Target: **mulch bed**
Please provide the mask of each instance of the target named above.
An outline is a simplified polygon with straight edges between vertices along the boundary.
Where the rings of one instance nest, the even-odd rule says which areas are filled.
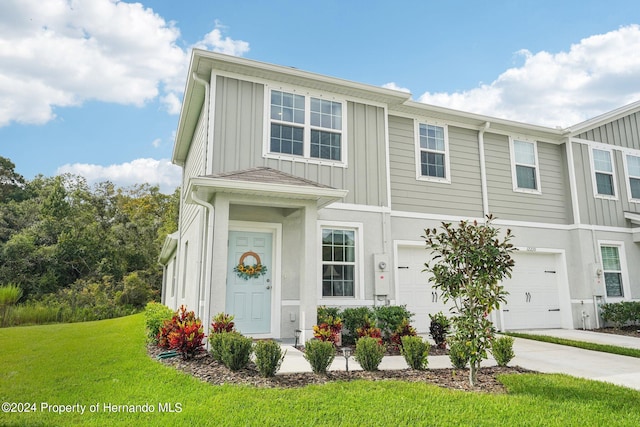
[[[216,361],[207,353],[203,352],[192,360],[184,361],[179,357],[159,360],[160,362],[173,367],[211,384],[215,385],[230,384],[239,384],[267,388],[293,388],[302,387],[313,384],[323,384],[334,381],[349,381],[361,379],[374,381],[383,380],[399,380],[413,382],[423,382],[451,389],[469,391],[493,393],[506,393],[505,387],[497,379],[498,374],[505,374],[533,372],[519,367],[483,367],[478,373],[478,383],[476,387],[470,387],[468,377],[468,370],[448,369],[430,369],[423,371],[417,371],[409,369],[393,370],[383,370],[374,372],[358,371],[331,371],[326,375],[321,375],[310,373],[281,374],[271,378],[265,378],[261,377],[254,364],[250,363],[248,368],[235,372],[231,371],[222,364]],[[157,355],[165,351],[155,346],[150,344],[147,348],[149,356],[155,359]]]
[[[608,327],[604,328],[595,329],[592,331],[596,332],[612,334],[620,335],[629,336],[640,338],[640,326],[635,325],[633,326],[626,326],[619,328]]]

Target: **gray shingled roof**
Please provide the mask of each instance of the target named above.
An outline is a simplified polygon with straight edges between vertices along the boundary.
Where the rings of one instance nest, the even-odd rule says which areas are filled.
[[[302,178],[274,169],[267,167],[256,167],[253,168],[237,171],[206,175],[202,177],[207,178],[214,178],[241,181],[251,182],[270,183],[284,185],[294,185],[306,187],[323,188],[334,188],[314,181]]]

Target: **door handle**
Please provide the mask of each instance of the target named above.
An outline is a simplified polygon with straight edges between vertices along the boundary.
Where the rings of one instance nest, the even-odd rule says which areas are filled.
[[[266,286],[266,290],[267,288],[268,290],[272,288],[272,286],[268,285],[270,286]]]

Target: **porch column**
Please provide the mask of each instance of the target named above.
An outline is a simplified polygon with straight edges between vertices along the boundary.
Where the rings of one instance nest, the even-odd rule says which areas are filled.
[[[228,243],[229,217],[229,200],[227,196],[221,193],[216,194],[213,202],[214,210],[214,219],[215,229],[214,229],[211,256],[207,261],[212,263],[211,274],[211,285],[209,298],[210,304],[210,316],[226,310],[226,294]],[[211,322],[211,318],[207,319],[201,319],[208,324]]]
[[[300,300],[299,327],[302,331],[301,338],[302,343],[313,337],[313,332],[312,327],[317,323],[317,318],[318,252],[317,209],[315,201],[306,204],[303,210],[304,212],[302,228],[304,237],[301,243],[300,274]]]

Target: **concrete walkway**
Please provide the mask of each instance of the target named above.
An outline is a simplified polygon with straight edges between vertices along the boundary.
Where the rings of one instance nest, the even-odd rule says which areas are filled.
[[[580,349],[566,346],[516,338],[514,349],[516,356],[509,364],[544,373],[562,373],[588,379],[604,381],[640,390],[640,359],[636,358]],[[538,330],[536,331],[520,331],[533,334],[555,336],[574,340],[607,344],[632,348],[640,348],[640,338],[628,337],[578,330]],[[292,346],[283,344],[287,352],[279,373],[311,372],[311,368],[301,352]],[[405,369],[407,366],[402,356],[385,356],[379,369]],[[448,356],[429,356],[429,368],[434,369],[452,367]],[[345,371],[345,358],[338,354],[328,370]],[[362,370],[352,356],[349,360],[349,370]],[[495,361],[490,357],[481,366],[495,366]]]

